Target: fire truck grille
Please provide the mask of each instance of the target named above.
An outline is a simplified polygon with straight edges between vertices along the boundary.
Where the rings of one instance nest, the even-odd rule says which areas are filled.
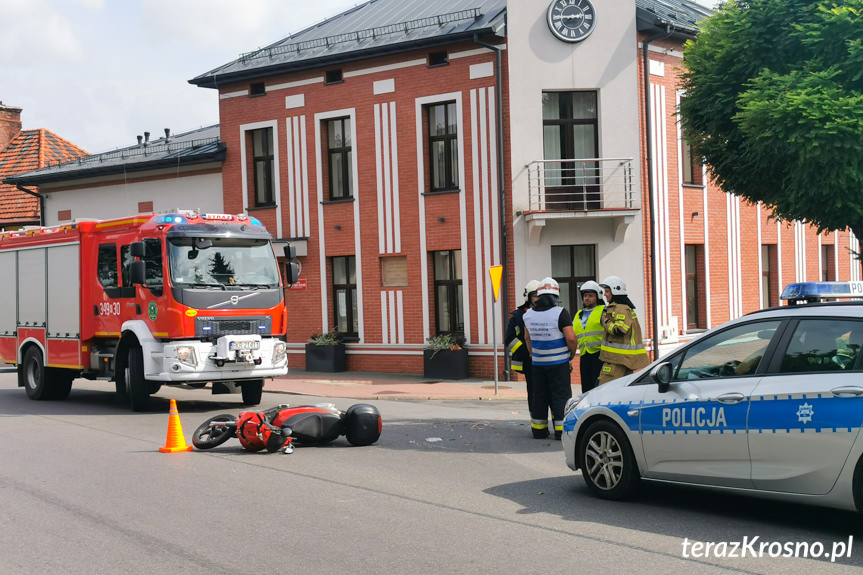
[[[272,329],[271,317],[266,316],[257,316],[253,317],[233,317],[227,318],[197,317],[195,324],[196,337],[203,338],[216,339],[224,335],[241,335],[256,334],[264,336],[271,335]]]

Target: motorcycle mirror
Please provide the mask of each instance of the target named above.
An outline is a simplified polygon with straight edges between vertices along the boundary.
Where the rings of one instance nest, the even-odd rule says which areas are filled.
[[[282,436],[286,437],[290,437],[292,434],[292,428],[286,425],[281,427],[281,432]]]

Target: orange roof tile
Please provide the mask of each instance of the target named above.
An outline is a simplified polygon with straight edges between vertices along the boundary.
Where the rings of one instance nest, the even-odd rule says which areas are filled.
[[[3,179],[11,175],[46,167],[51,164],[73,160],[89,155],[85,150],[45,129],[21,130],[0,152],[0,226],[7,224],[37,223],[39,219],[39,205],[36,197],[23,193],[14,186],[2,183]]]

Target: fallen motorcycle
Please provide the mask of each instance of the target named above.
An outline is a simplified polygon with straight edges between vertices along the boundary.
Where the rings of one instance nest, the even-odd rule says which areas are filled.
[[[372,445],[381,436],[382,420],[377,408],[368,404],[355,404],[343,412],[330,402],[311,405],[293,406],[282,404],[261,412],[240,412],[237,417],[227,414],[217,415],[202,423],[194,432],[192,442],[196,448],[204,450],[218,446],[235,436],[246,450],[253,451],[267,450],[272,453],[283,449],[287,453],[293,452],[293,442],[303,445],[320,445],[329,443],[344,435],[349,443],[356,446]]]

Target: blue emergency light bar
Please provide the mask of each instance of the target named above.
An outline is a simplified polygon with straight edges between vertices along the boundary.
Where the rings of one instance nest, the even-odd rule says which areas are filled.
[[[863,281],[851,281],[849,282],[808,282],[789,284],[784,288],[780,297],[783,300],[796,301],[800,300],[813,301],[824,299],[849,298],[863,298]]]

